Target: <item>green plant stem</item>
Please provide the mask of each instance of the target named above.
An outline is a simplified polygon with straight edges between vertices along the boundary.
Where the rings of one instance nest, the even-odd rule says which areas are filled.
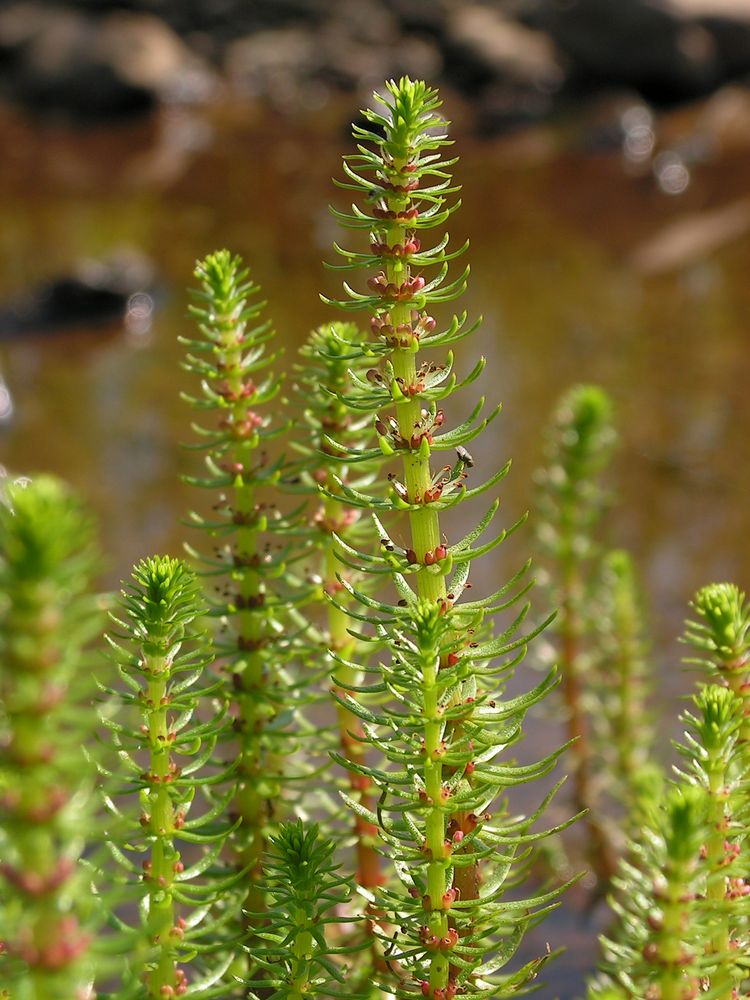
[[[625,806],[629,836],[638,831],[638,810],[639,780],[653,743],[653,729],[647,704],[649,689],[643,623],[644,611],[637,591],[634,567],[627,553],[622,550],[613,550],[605,558],[601,585],[610,603],[605,606],[600,629],[603,638],[600,652],[607,682],[612,676],[614,700],[605,699],[607,727],[606,734],[613,744],[613,768],[621,786],[620,798]]]
[[[264,592],[259,574],[254,568],[257,557],[257,529],[240,524],[236,534],[237,553],[234,560],[243,566],[242,574],[236,574],[241,607],[236,614],[237,633],[246,649],[241,658],[233,663],[232,676],[242,737],[240,741],[238,779],[235,807],[242,820],[241,847],[239,851],[239,864],[249,870],[249,883],[246,904],[251,913],[264,909],[263,894],[254,888],[260,876],[260,861],[265,845],[264,827],[269,817],[268,803],[262,794],[261,780],[263,768],[260,740],[256,738],[267,722],[262,710],[263,704],[257,696],[266,682],[264,657],[259,653],[264,630],[262,620],[256,609]],[[256,503],[254,486],[240,481],[234,487],[234,506],[240,518],[252,519]]]
[[[351,699],[352,710],[364,721],[367,745],[383,754],[385,769],[376,760],[364,767],[381,790],[377,814],[370,816],[393,859],[401,886],[378,893],[378,901],[398,931],[389,949],[395,973],[404,975],[394,989],[381,982],[384,991],[444,1000],[460,995],[517,994],[536,975],[544,960],[528,963],[515,973],[497,975],[513,953],[533,910],[551,895],[504,905],[501,884],[521,876],[528,830],[539,816],[509,819],[502,798],[500,826],[494,826],[487,806],[516,771],[530,772],[505,759],[506,749],[520,738],[520,719],[555,683],[552,673],[531,691],[507,703],[507,716],[495,698],[535,632],[523,634],[526,603],[502,635],[491,637],[484,616],[512,607],[528,587],[505,601],[506,587],[482,600],[462,602],[472,560],[499,545],[506,533],[473,547],[498,510],[496,500],[475,530],[451,545],[442,535],[440,513],[494,487],[508,466],[468,491],[464,484],[473,461],[465,448],[498,413],[499,407],[482,419],[483,399],[479,399],[469,418],[451,430],[440,431],[446,415],[437,405],[457,388],[451,352],[443,365],[416,358],[420,348],[449,346],[473,332],[464,315],[454,316],[444,330],[430,313],[434,305],[458,299],[465,287],[469,268],[449,281],[450,264],[466,247],[447,252],[449,237],[429,233],[445,222],[458,204],[445,202],[456,190],[439,149],[449,143],[438,114],[439,96],[422,82],[406,78],[386,84],[390,97],[376,98],[386,111],[364,111],[367,126],[353,128],[359,151],[345,159],[343,188],[357,190],[366,203],[348,213],[332,209],[346,227],[370,232],[367,253],[336,246],[345,270],[374,269],[364,295],[345,281],[345,300],[327,300],[347,311],[369,309],[375,344],[354,357],[378,357],[379,367],[355,378],[350,409],[372,413],[382,455],[400,455],[402,468],[389,472],[390,492],[385,498],[343,485],[340,492],[355,506],[408,519],[407,539],[395,541],[405,526],[379,522],[383,554],[373,557],[360,548],[364,573],[382,579],[390,574],[393,590],[383,601],[352,584],[346,590],[366,611],[350,615],[373,626],[373,639],[390,652],[381,661],[382,680],[354,689],[375,699]],[[485,901],[478,897],[480,857],[496,882]],[[456,462],[431,471],[431,452],[456,448]],[[378,450],[344,445],[342,452],[360,463],[376,458]],[[460,386],[474,383],[485,365],[481,358]],[[558,754],[539,762],[540,773],[550,773]],[[458,885],[464,878],[468,890],[459,897]],[[495,938],[501,951],[491,958]],[[347,546],[349,561],[358,551]]]
[[[261,875],[260,861],[265,845],[264,828],[268,820],[268,805],[261,792],[262,762],[258,735],[266,723],[257,694],[265,684],[265,661],[259,650],[263,635],[263,622],[256,609],[263,598],[263,585],[257,569],[259,526],[256,507],[256,486],[240,473],[235,478],[232,489],[236,525],[235,567],[241,567],[241,572],[233,571],[232,578],[238,588],[237,632],[246,648],[244,655],[233,664],[232,676],[242,733],[235,808],[242,818],[242,846],[239,852],[239,864],[250,872],[246,908],[252,913],[265,909],[263,893],[257,890],[256,885]],[[242,374],[243,348],[236,340],[236,318],[231,314],[217,319],[217,325],[224,335],[225,350],[219,354],[219,366],[224,365],[228,375],[227,382],[231,395],[230,412],[226,420],[228,427],[244,429],[254,416],[247,403],[245,379]],[[243,434],[234,441],[231,458],[237,469],[251,469],[257,442],[255,434]]]
[[[739,731],[740,739],[750,744],[750,657],[746,652],[722,663],[722,671],[728,687],[742,700],[743,706],[742,721]]]
[[[707,950],[708,954],[716,954],[719,958],[711,977],[711,986],[717,1000],[733,1000],[734,977],[732,964],[728,960],[731,950],[731,938],[729,916],[726,906],[727,879],[724,873],[726,866],[728,818],[726,812],[726,805],[729,795],[727,788],[727,769],[720,756],[712,755],[706,766],[709,782],[707,801],[706,826],[708,833],[705,846],[705,863],[707,870],[706,899],[715,905],[712,934]]]
[[[147,873],[148,893],[148,929],[150,937],[157,950],[156,964],[148,979],[149,997],[161,998],[178,989],[182,981],[177,965],[174,943],[175,915],[172,888],[180,861],[174,845],[175,815],[168,787],[173,771],[169,753],[170,737],[167,716],[167,683],[169,668],[165,657],[145,655],[144,671],[149,677],[146,703],[151,707],[148,720],[150,765],[149,770],[150,789],[148,797],[149,807],[149,830],[154,839]]]
[[[429,805],[426,817],[427,891],[429,902],[427,926],[433,939],[442,942],[448,937],[449,923],[444,901],[448,889],[447,878],[450,850],[446,845],[447,813],[441,805],[443,770],[441,758],[442,721],[438,702],[437,679],[440,657],[437,649],[421,649],[425,749],[424,786]],[[412,546],[423,571],[417,573],[417,591],[420,598],[437,606],[447,595],[444,574],[429,572],[424,563],[426,553],[435,551],[441,540],[439,514],[426,503],[425,495],[432,483],[429,458],[430,450],[427,439],[422,437],[418,448],[406,451],[403,456],[405,484],[410,504],[422,498],[422,507],[409,511]],[[421,407],[417,398],[396,402],[395,410],[401,436],[409,442],[420,419]],[[406,387],[416,383],[416,351],[395,348],[391,356],[394,374]],[[429,985],[433,994],[449,985],[450,965],[447,953],[432,951]],[[388,281],[400,285],[410,277],[409,265],[400,257],[387,262],[386,275]],[[408,303],[394,305],[391,313],[394,329],[411,321],[411,309]],[[392,245],[404,241],[406,227],[393,225],[387,228],[388,243]],[[409,199],[395,195],[388,198],[389,209],[396,212],[404,208]],[[406,164],[405,160],[393,164],[400,172]]]
[[[644,978],[638,986],[655,986],[654,996],[662,1000],[685,1000],[699,997],[701,966],[697,956],[704,948],[699,921],[698,897],[705,883],[700,872],[699,849],[705,835],[706,790],[695,785],[684,788],[673,788],[667,794],[665,811],[660,818],[661,830],[652,841],[649,831],[645,831],[644,842],[655,845],[654,858],[659,867],[644,872],[646,884],[650,881],[651,900],[638,899],[637,889],[630,898],[638,908],[646,901],[647,937],[635,958],[634,970],[638,976],[638,965],[643,961]],[[620,971],[629,976],[632,970],[621,964]]]
[[[90,794],[95,768],[82,752],[82,746],[91,744],[95,726],[91,712],[91,671],[85,644],[100,631],[99,610],[86,592],[98,558],[92,545],[92,526],[77,502],[57,480],[41,476],[26,484],[4,484],[0,507],[0,780],[0,882],[1,916],[0,976],[18,1000],[50,1000],[51,996],[88,998],[93,964],[89,955],[91,900],[78,863],[91,830]]]
[[[657,976],[660,1000],[685,1000],[686,996],[698,996],[698,985],[696,979],[687,977],[684,968],[686,964],[686,957],[683,943],[684,933],[688,918],[686,914],[686,902],[683,896],[684,886],[678,877],[666,886],[661,900],[663,919],[662,926],[655,936],[654,947],[659,970]]]
[[[355,813],[354,823],[355,847],[357,862],[357,883],[365,888],[374,888],[383,882],[379,857],[375,849],[377,828],[360,815]],[[366,748],[360,738],[363,734],[361,721],[340,701],[335,704],[340,746],[346,759],[360,765],[365,762]],[[348,661],[354,650],[357,641],[348,633],[349,619],[342,609],[328,601],[327,619],[329,648]],[[324,557],[324,588],[330,594],[339,593],[341,586],[338,578],[341,572],[341,564],[336,557],[335,542],[329,534]],[[371,778],[353,771],[347,771],[351,792],[362,806],[371,812],[374,808]],[[337,663],[333,678],[334,692],[343,698],[346,693],[345,686],[356,683],[355,671],[343,663]],[[348,510],[347,506],[330,497],[324,499],[324,521],[327,526],[338,525]],[[335,490],[335,484],[329,473],[327,485],[329,490]]]
[[[265,580],[273,570],[265,564],[259,541],[269,526],[269,519],[260,502],[258,485],[273,481],[274,473],[264,474],[264,458],[258,451],[264,433],[264,421],[255,408],[273,398],[278,387],[272,377],[255,384],[254,374],[267,366],[263,345],[272,335],[268,324],[252,325],[264,304],[247,302],[259,290],[248,279],[241,260],[222,250],[200,262],[195,272],[202,285],[201,304],[192,310],[199,322],[204,341],[184,341],[199,353],[188,357],[187,367],[203,378],[204,400],[192,400],[193,405],[217,410],[220,418],[210,431],[199,429],[207,439],[209,479],[196,480],[198,485],[226,490],[215,509],[220,511],[219,525],[195,518],[214,537],[222,539],[217,559],[206,559],[214,576],[217,563],[224,566],[224,593],[215,610],[225,619],[230,640],[224,646],[228,659],[238,747],[234,798],[230,812],[243,821],[233,840],[235,868],[247,872],[247,892],[244,909],[249,913],[261,913],[265,908],[264,893],[257,888],[262,873],[260,864],[272,815],[272,802],[279,796],[273,780],[282,761],[270,753],[264,740],[270,721],[278,712],[278,703],[269,693],[269,644],[275,640]]]
[[[212,756],[216,745],[227,733],[226,705],[216,679],[205,684],[204,671],[213,658],[200,622],[205,611],[196,577],[180,560],[156,556],[138,562],[121,595],[118,612],[111,615],[115,631],[107,635],[113,662],[124,684],[103,690],[129,712],[121,720],[104,715],[102,722],[110,730],[119,759],[115,776],[136,772],[139,778],[104,800],[116,819],[108,837],[113,853],[127,871],[131,890],[137,870],[129,859],[131,851],[147,852],[138,889],[140,918],[135,933],[124,930],[133,918],[128,897],[113,897],[114,910],[123,928],[121,972],[122,997],[180,997],[188,991],[188,967],[197,979],[234,987],[235,982],[224,974],[237,944],[236,925],[226,928],[242,873],[228,876],[218,857],[232,829],[218,817],[228,792],[217,803],[211,787],[226,783],[232,765],[219,766]],[[195,863],[185,866],[180,855],[181,843],[187,842]],[[133,813],[135,791],[138,795],[138,814]],[[193,911],[187,919],[179,914],[184,908]],[[202,946],[209,939],[213,942],[210,951]]]
[[[567,726],[574,766],[573,776],[577,809],[587,810],[584,821],[589,832],[590,844],[590,860],[597,877],[603,885],[608,885],[617,869],[617,861],[609,839],[592,809],[591,761],[591,749],[587,724],[582,702],[582,689],[579,667],[583,630],[579,612],[582,588],[576,561],[571,555],[563,558],[560,607],[557,621],[561,647],[560,651],[561,687],[567,711]]]

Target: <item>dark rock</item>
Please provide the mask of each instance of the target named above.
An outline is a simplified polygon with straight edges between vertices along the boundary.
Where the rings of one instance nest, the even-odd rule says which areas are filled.
[[[447,0],[433,0],[427,4],[422,0],[386,0],[386,4],[397,17],[403,31],[427,36],[437,39],[443,39],[446,29],[446,22],[448,11],[454,6]]]
[[[683,18],[672,8],[655,0],[545,0],[541,21],[554,41],[567,58],[575,75],[584,83],[633,86],[646,96],[659,101],[674,100],[705,93],[718,83],[722,74],[716,43],[708,31],[696,21]]]
[[[200,61],[166,25],[156,17],[117,11],[104,18],[97,18],[61,7],[48,7],[38,3],[18,3],[0,12],[0,86],[7,97],[41,114],[87,121],[144,114],[153,109],[160,99],[180,97],[193,100],[205,96],[210,88],[211,76]]]
[[[215,93],[217,80],[208,63],[222,67],[238,93],[266,100],[284,113],[317,110],[335,90],[365,93],[404,73],[455,86],[476,102],[481,130],[495,132],[554,113],[561,95],[625,88],[659,104],[708,93],[735,75],[750,74],[750,3],[746,0],[345,0],[123,0],[23,0],[0,2],[0,94],[42,113],[90,121],[147,112],[161,101],[203,101]]]
[[[530,29],[504,16],[500,11],[478,4],[458,5],[447,20],[444,47],[446,70],[452,81],[466,91],[471,92],[498,81],[504,81],[546,93],[558,89],[563,81],[563,72],[553,45],[544,33]]]
[[[528,88],[520,88],[501,83],[485,88],[477,101],[476,131],[483,137],[502,135],[532,125],[549,118],[555,107],[554,96],[550,93]]]
[[[497,9],[480,3],[471,3],[455,7],[446,19],[443,52],[445,60],[445,74],[452,84],[471,97],[477,111],[477,130],[484,135],[504,133],[547,117],[553,109],[556,97],[564,81],[564,73],[555,48],[546,34],[514,21]]]
[[[0,307],[0,339],[10,339],[17,336],[40,333],[49,334],[71,328],[94,327],[123,321],[131,298],[154,288],[155,271],[150,261],[139,253],[129,250],[121,250],[105,260],[83,261],[68,275],[59,276],[23,293]]]
[[[382,86],[384,80],[408,74],[415,78],[434,79],[442,67],[442,61],[435,44],[425,38],[403,35],[396,17],[378,0],[350,0],[347,4],[339,6],[319,33],[321,72],[326,79],[336,80],[343,88],[367,93]]]
[[[133,86],[142,88],[156,95],[160,100],[201,101],[210,96],[216,84],[215,76],[201,59],[159,18],[143,14],[130,14],[121,11],[112,13],[100,22],[97,37],[97,50],[101,57],[123,81]]]
[[[395,17],[376,0],[352,0],[335,11],[315,33],[300,24],[257,32],[233,42],[227,47],[224,69],[231,83],[241,94],[265,98],[281,110],[304,110],[323,102],[331,89],[368,92],[387,79],[404,73],[433,78],[440,70],[442,63],[436,47],[425,39],[401,36]]]
[[[208,32],[225,44],[233,39],[254,31],[283,26],[292,23],[305,23],[311,26],[321,23],[327,15],[330,5],[327,0],[72,0],[71,6],[97,16],[105,16],[115,9],[156,15],[181,36],[194,32]]]
[[[125,80],[97,48],[98,24],[85,15],[61,8],[45,8],[38,4],[25,3],[11,6],[0,14],[0,52],[2,56],[2,90],[7,97],[40,114],[71,117],[77,120],[94,120],[114,116],[118,117],[144,113],[155,107],[156,97],[148,88]]]
[[[240,93],[252,97],[267,96],[277,107],[300,106],[303,87],[319,68],[320,62],[314,36],[304,28],[291,26],[283,28],[260,31],[239,39],[229,45],[225,54],[224,69],[231,83]]]
[[[750,74],[750,10],[746,10],[745,17],[730,18],[725,16],[712,15],[700,17],[698,22],[711,36],[724,79]]]

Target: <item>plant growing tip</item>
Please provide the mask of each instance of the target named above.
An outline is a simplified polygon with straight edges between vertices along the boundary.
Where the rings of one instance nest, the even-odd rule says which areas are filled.
[[[332,859],[335,848],[334,842],[322,837],[317,824],[304,824],[299,820],[281,825],[277,834],[271,837],[265,861],[264,887],[272,901],[263,932],[263,942],[256,947],[254,958],[265,974],[257,983],[251,982],[249,986],[272,987],[274,1000],[303,1000],[316,997],[327,1000],[366,1000],[366,994],[352,991],[349,967],[342,960],[343,955],[354,957],[364,944],[334,947],[327,943],[326,929],[336,930],[342,919],[337,913],[350,901],[349,877],[340,874]]]
[[[683,641],[693,647],[695,655],[687,659],[688,663],[701,666],[709,675],[730,687],[743,701],[743,723],[741,729],[742,740],[750,741],[750,689],[747,682],[750,678],[750,605],[737,586],[729,583],[710,584],[699,590],[691,604],[695,617],[687,622]]]

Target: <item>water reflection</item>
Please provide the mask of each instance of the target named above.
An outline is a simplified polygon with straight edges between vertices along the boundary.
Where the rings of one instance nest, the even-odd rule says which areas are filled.
[[[656,143],[656,135],[654,129],[654,115],[650,108],[641,104],[629,106],[622,114],[620,121],[624,136],[623,143],[623,152],[627,163],[639,166],[651,159]]]
[[[690,173],[680,154],[674,151],[666,151],[656,156],[653,163],[653,172],[659,187],[665,194],[675,196],[685,192],[690,182]]]
[[[8,387],[2,376],[0,376],[0,426],[8,424],[12,419],[14,411],[14,407],[13,400]]]
[[[130,296],[127,302],[124,319],[125,332],[130,342],[135,346],[141,347],[146,346],[148,336],[152,328],[155,303],[153,297],[145,292],[139,292]]]

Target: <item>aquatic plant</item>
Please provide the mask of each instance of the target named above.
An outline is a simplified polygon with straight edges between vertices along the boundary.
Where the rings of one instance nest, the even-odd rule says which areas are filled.
[[[742,734],[746,719],[744,700],[736,690],[738,675],[723,673],[727,662],[741,671],[750,647],[745,598],[734,585],[716,584],[701,589],[691,604],[699,618],[688,621],[683,640],[704,656],[687,661],[702,664],[709,682],[716,677],[725,683],[701,683],[693,702],[696,711],[683,714],[684,742],[677,747],[683,761],[665,798],[659,787],[653,788],[650,807],[646,806],[646,789],[641,788],[639,829],[634,833],[615,880],[612,906],[618,919],[611,933],[603,939],[602,976],[590,987],[589,998],[600,998],[615,984],[629,999],[668,1000],[707,994],[719,1000],[734,1000],[743,994],[748,976],[747,871],[750,815],[747,798],[750,747]]]
[[[47,476],[31,482],[17,481],[7,486],[0,505],[0,937],[0,982],[15,1000],[48,1000],[52,997],[89,998],[95,970],[89,948],[96,928],[85,872],[77,863],[95,832],[90,791],[95,777],[81,749],[93,740],[96,719],[90,708],[93,689],[89,644],[101,627],[101,617],[89,590],[99,560],[90,519],[65,486]]]
[[[122,593],[118,610],[112,616],[115,631],[107,636],[123,687],[106,691],[121,710],[104,719],[117,751],[117,771],[107,785],[106,803],[113,818],[108,845],[131,891],[119,894],[125,903],[137,903],[140,921],[131,929],[122,917],[116,948],[128,957],[117,998],[195,995],[205,998],[227,995],[222,978],[238,946],[226,924],[227,900],[242,876],[222,865],[219,855],[233,829],[224,814],[229,800],[225,792],[214,797],[211,789],[226,782],[233,769],[216,763],[215,750],[227,732],[226,699],[217,678],[205,680],[205,668],[211,661],[201,617],[205,609],[196,577],[181,561],[167,557],[150,557],[134,567],[131,580]],[[198,858],[185,864],[183,854],[197,844],[201,848]],[[187,965],[197,967],[200,975],[188,978]],[[206,952],[221,958],[206,963]],[[139,865],[136,854],[146,856]]]
[[[590,1000],[601,1000],[612,995],[647,1000],[682,1000],[699,997],[702,973],[703,927],[697,919],[696,901],[702,886],[700,850],[706,827],[704,794],[698,787],[670,788],[654,825],[642,831],[639,841],[631,843],[630,860],[623,861],[613,882],[616,894],[611,904],[618,919],[615,934],[603,941],[603,967],[610,980],[593,984],[588,993]]]
[[[695,617],[687,622],[684,641],[693,647],[694,655],[686,660],[704,669],[709,676],[726,685],[742,699],[743,708],[740,735],[743,740],[750,740],[750,618],[750,605],[746,600],[745,595],[735,584],[722,583],[706,586],[699,591],[691,604]]]
[[[653,738],[646,703],[649,667],[646,661],[645,615],[639,593],[635,569],[629,555],[623,550],[606,551],[597,531],[609,497],[602,481],[616,442],[612,401],[603,389],[594,385],[577,385],[566,391],[555,406],[547,433],[544,464],[534,476],[538,487],[537,533],[551,602],[559,611],[551,632],[553,656],[561,672],[561,688],[571,749],[574,806],[587,811],[583,823],[587,833],[588,859],[604,890],[614,873],[623,838],[612,821],[613,812],[630,817],[637,811],[636,794],[638,773],[650,752]],[[621,824],[627,831],[629,819]]]
[[[264,925],[253,957],[265,974],[258,984],[262,988],[273,987],[273,1000],[301,1000],[306,997],[344,998],[348,1000],[363,1000],[363,995],[352,991],[344,969],[335,961],[337,956],[349,954],[358,948],[333,947],[326,937],[326,929],[349,919],[338,915],[350,897],[349,877],[339,872],[332,860],[336,844],[321,837],[317,823],[306,825],[299,821],[280,825],[279,832],[269,838],[269,848],[264,860],[264,886],[271,902],[264,916]]]
[[[347,565],[342,543],[360,548],[372,545],[376,536],[373,523],[338,495],[336,479],[360,490],[371,484],[383,457],[379,452],[370,462],[357,464],[353,479],[349,467],[341,462],[337,443],[360,446],[375,434],[368,415],[351,411],[345,400],[355,378],[367,377],[370,360],[363,351],[363,336],[356,324],[337,321],[313,330],[300,351],[304,363],[299,366],[295,397],[302,406],[308,437],[293,442],[302,459],[293,472],[300,488],[311,500],[307,507],[309,583],[315,584],[303,610],[325,607],[324,619],[304,633],[311,660],[336,653],[338,660],[329,659],[327,671],[338,699],[335,703],[338,743],[344,758],[363,764],[366,753],[361,722],[341,700],[346,688],[360,683],[371,647],[350,632],[350,620],[342,606],[348,598],[342,579],[364,585],[364,575],[356,564]],[[382,882],[380,857],[376,849],[376,828],[359,812],[353,816],[358,885],[371,889]],[[349,770],[349,794],[367,810],[374,810],[373,785],[369,776]],[[317,553],[317,564],[311,563],[312,553]],[[327,496],[320,495],[320,487],[326,488]],[[324,599],[336,596],[336,603]]]
[[[189,351],[184,367],[200,379],[201,396],[184,396],[203,420],[192,427],[199,438],[194,448],[205,453],[206,475],[186,477],[188,482],[212,494],[211,514],[194,513],[191,521],[211,539],[211,554],[187,548],[212,591],[208,595],[210,613],[221,627],[214,641],[221,668],[228,676],[227,691],[233,705],[233,739],[238,742],[232,815],[241,819],[232,836],[237,867],[247,873],[247,910],[257,913],[263,909],[265,894],[254,886],[262,877],[261,859],[271,823],[287,788],[283,776],[292,752],[288,724],[297,704],[297,694],[284,668],[290,654],[290,622],[285,613],[289,600],[277,590],[286,570],[287,547],[277,540],[287,535],[295,519],[281,513],[269,491],[278,483],[284,462],[270,453],[273,441],[287,430],[284,421],[274,426],[270,404],[277,396],[281,385],[270,369],[277,356],[265,351],[274,334],[270,321],[259,319],[265,304],[256,298],[259,292],[240,258],[224,250],[208,255],[194,270],[201,287],[193,292],[192,312],[201,338],[180,338]]]
[[[341,578],[344,588],[360,606],[358,610],[330,598],[386,652],[364,685],[352,686],[340,701],[364,723],[364,743],[385,758],[385,766],[358,763],[333,753],[340,764],[374,781],[380,793],[376,812],[350,800],[351,808],[375,826],[400,880],[375,892],[371,898],[394,931],[383,930],[395,982],[379,984],[399,997],[509,996],[523,989],[547,959],[541,958],[512,973],[501,973],[524,934],[559,894],[559,888],[527,898],[507,898],[507,889],[522,879],[532,827],[545,808],[528,817],[512,817],[500,796],[512,785],[546,775],[562,751],[523,767],[515,763],[510,750],[521,737],[524,714],[556,685],[554,672],[525,694],[504,698],[505,682],[539,628],[523,630],[527,613],[525,567],[487,599],[465,599],[471,562],[503,541],[506,531],[485,544],[475,544],[498,510],[495,500],[477,527],[452,545],[443,535],[442,513],[489,490],[507,473],[507,465],[476,487],[466,485],[474,461],[465,448],[499,412],[481,418],[482,399],[465,422],[449,431],[441,404],[458,388],[473,384],[485,366],[482,358],[458,385],[451,354],[442,362],[421,361],[423,349],[452,347],[476,328],[461,315],[440,330],[431,310],[461,295],[468,271],[449,281],[449,262],[463,251],[449,252],[447,234],[426,245],[430,230],[443,225],[457,205],[447,201],[455,191],[441,150],[448,143],[436,93],[421,82],[390,82],[379,111],[366,111],[367,127],[354,126],[359,152],[344,158],[345,187],[362,199],[350,212],[333,211],[344,227],[366,232],[368,245],[363,251],[338,248],[346,269],[369,272],[364,292],[345,282],[346,299],[333,303],[347,311],[367,311],[373,336],[364,352],[377,364],[340,399],[357,412],[370,412],[379,438],[376,448],[356,448],[336,440],[334,450],[346,463],[370,462],[379,452],[400,459],[401,471],[388,473],[388,493],[358,490],[334,476],[335,491],[322,486],[322,493],[371,513],[380,538],[381,554],[372,555],[341,543],[348,562],[389,577],[396,599],[377,598]],[[515,607],[515,616],[493,637],[488,627],[492,617]],[[453,450],[455,462],[432,469],[432,455]],[[395,534],[404,515],[410,540],[400,545]],[[390,696],[374,709],[366,701],[382,694]]]
[[[138,562],[112,614],[109,657],[90,660],[86,644],[103,628],[97,604],[86,594],[96,558],[87,521],[63,487],[47,478],[9,488],[0,522],[0,996],[13,1000],[184,997],[260,1000],[509,998],[527,993],[554,951],[520,960],[525,935],[559,901],[564,887],[534,869],[538,845],[572,821],[546,819],[562,747],[537,760],[521,743],[527,713],[550,699],[560,674],[518,676],[527,649],[552,619],[531,613],[529,565],[500,573],[498,546],[524,519],[484,541],[499,507],[494,497],[477,523],[459,528],[468,501],[494,491],[508,465],[481,480],[468,447],[498,414],[477,400],[466,420],[450,428],[453,394],[474,387],[486,364],[480,358],[459,381],[451,349],[477,329],[464,314],[440,321],[438,312],[465,290],[468,268],[453,276],[446,224],[458,204],[438,95],[423,82],[391,81],[354,132],[358,151],[344,159],[342,188],[356,194],[352,208],[333,212],[362,245],[340,248],[332,270],[351,272],[338,308],[367,317],[370,333],[337,319],[313,331],[303,354],[293,419],[285,418],[268,323],[242,260],[225,250],[209,255],[196,266],[198,335],[184,339],[200,389],[190,398],[206,472],[190,478],[207,500],[192,518],[207,544],[188,549],[197,571],[167,555]],[[604,497],[599,478],[613,441],[609,400],[599,389],[578,386],[560,404],[544,474],[543,535],[560,611],[556,627],[579,805],[596,804],[592,781],[606,776],[627,808],[631,840],[614,882],[615,926],[606,938],[601,973],[588,994],[601,1000],[733,1000],[747,991],[747,886],[750,608],[736,586],[716,584],[698,593],[685,637],[711,680],[694,699],[672,783],[647,756],[643,617],[631,563],[623,552],[606,554],[595,533]],[[475,597],[470,579],[476,558],[493,554],[494,593]],[[546,778],[535,808],[519,814],[515,792]],[[91,674],[97,674],[105,739],[96,740]],[[590,816],[601,849],[610,850],[609,827]]]
[[[688,726],[685,745],[679,748],[686,760],[686,770],[681,776],[685,783],[701,788],[704,796],[705,830],[700,852],[703,886],[695,905],[700,922],[706,930],[704,977],[709,979],[716,996],[732,1000],[746,975],[747,926],[746,921],[746,897],[750,891],[744,879],[747,863],[747,840],[750,817],[746,792],[750,769],[750,747],[738,737],[743,718],[741,699],[730,689],[716,685],[706,685],[694,698],[697,714],[686,713],[684,720]]]
[[[597,584],[592,595],[596,621],[592,637],[595,681],[592,685],[590,714],[600,783],[606,784],[607,798],[620,805],[619,825],[627,837],[638,830],[642,770],[647,767],[653,748],[653,723],[650,698],[653,681],[648,649],[645,603],[641,595],[633,560],[626,550],[616,549],[605,553],[600,562]]]

